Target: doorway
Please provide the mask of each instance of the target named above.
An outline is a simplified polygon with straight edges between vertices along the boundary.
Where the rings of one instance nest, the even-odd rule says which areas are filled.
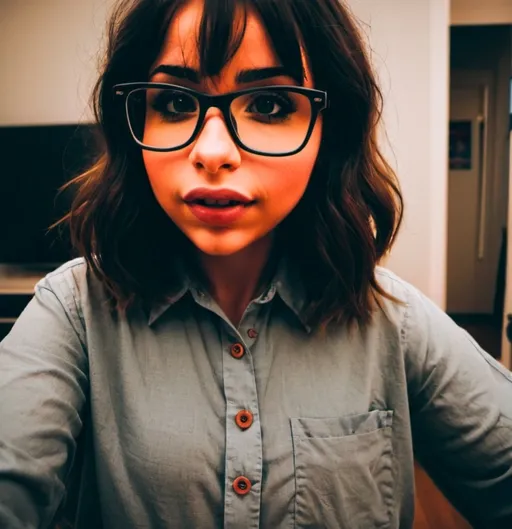
[[[502,355],[507,243],[509,169],[510,79],[512,75],[512,25],[464,26],[451,28],[450,85],[450,143],[448,200],[447,311],[458,324],[464,328],[494,357],[500,359]]]

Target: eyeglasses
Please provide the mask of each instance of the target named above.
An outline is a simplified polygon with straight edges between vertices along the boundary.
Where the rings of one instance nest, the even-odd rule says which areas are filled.
[[[208,95],[185,87],[163,83],[124,83],[113,86],[115,96],[124,98],[125,108],[128,125],[135,142],[143,149],[160,152],[167,152],[181,149],[189,145],[195,140],[202,129],[207,111],[212,107],[220,109],[233,140],[239,147],[251,153],[269,156],[288,156],[298,153],[307,145],[320,112],[327,107],[327,92],[296,86],[270,86],[243,90],[220,95]]]

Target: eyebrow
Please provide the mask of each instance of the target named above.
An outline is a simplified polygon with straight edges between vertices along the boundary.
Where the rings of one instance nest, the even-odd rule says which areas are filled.
[[[251,69],[239,71],[237,75],[236,80],[237,84],[242,84],[255,82],[274,78],[279,77],[289,77],[294,78],[288,71],[287,69],[281,66],[276,67],[272,67],[256,69]],[[297,79],[293,79],[297,82],[300,81]]]
[[[182,66],[168,65],[162,64],[164,65],[160,65],[152,71],[150,75],[150,79],[154,77],[157,73],[163,73],[176,78],[185,79],[197,84],[199,84],[200,80],[198,71],[188,67]]]
[[[278,77],[290,77],[299,84],[303,84],[300,80],[295,78],[289,73],[287,69],[281,66],[253,69],[242,70],[238,72],[235,79],[237,84],[246,84]],[[150,78],[159,73],[163,73],[173,77],[190,81],[196,84],[200,84],[200,75],[197,70],[183,66],[161,64],[150,73]]]

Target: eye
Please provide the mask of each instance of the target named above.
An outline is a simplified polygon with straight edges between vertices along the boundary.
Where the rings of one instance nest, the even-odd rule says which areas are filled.
[[[183,92],[164,90],[155,96],[152,106],[152,108],[161,114],[174,117],[185,114],[192,114],[196,112],[198,108],[198,104],[195,98]]]
[[[246,110],[247,112],[256,114],[261,117],[272,118],[281,118],[286,116],[295,110],[292,100],[285,95],[268,93],[263,93],[261,94],[256,94]]]
[[[279,113],[281,107],[275,99],[271,96],[260,96],[255,99],[252,105],[251,111],[252,110],[260,114],[273,115]]]
[[[169,97],[166,107],[169,112],[174,113],[192,113],[196,111],[197,107],[195,99],[190,96],[186,94],[180,93],[182,94],[176,93]]]

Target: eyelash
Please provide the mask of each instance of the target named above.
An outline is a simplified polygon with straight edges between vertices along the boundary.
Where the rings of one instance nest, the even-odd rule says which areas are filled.
[[[283,121],[288,118],[289,114],[297,110],[296,105],[293,100],[278,93],[267,92],[255,93],[253,99],[247,108],[249,108],[256,102],[259,97],[267,97],[274,100],[282,107],[281,111],[275,115],[270,115],[267,117],[273,121]]]
[[[285,94],[278,92],[264,91],[251,94],[251,100],[247,102],[246,108],[246,112],[254,114],[253,120],[268,124],[273,123],[284,122],[289,118],[292,113],[297,111],[297,107],[296,102]],[[149,106],[166,120],[174,122],[178,122],[185,119],[196,112],[186,113],[188,112],[173,112],[168,110],[168,104],[176,100],[176,98],[181,96],[192,101],[198,102],[193,97],[184,92],[168,90],[157,93],[153,99],[149,102]],[[259,114],[255,111],[251,112],[251,107],[257,103],[259,98],[266,98],[282,107],[277,114]],[[256,116],[260,116],[259,120]]]
[[[195,101],[194,98],[184,93],[181,93],[177,91],[166,93],[162,92],[156,95],[150,105],[152,109],[166,117],[168,119],[172,120],[178,118],[179,121],[179,116],[185,113],[173,112],[169,112],[167,109],[169,103],[177,96],[183,95],[193,101]]]

